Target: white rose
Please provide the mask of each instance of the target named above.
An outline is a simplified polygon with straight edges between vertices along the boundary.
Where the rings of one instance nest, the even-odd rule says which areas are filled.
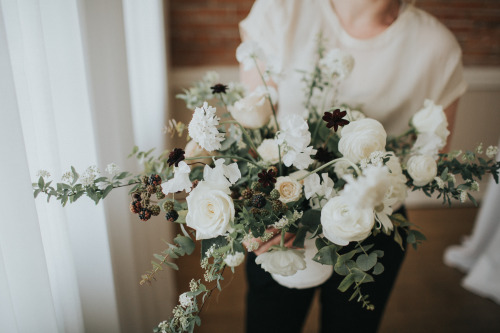
[[[372,152],[377,151],[385,151],[386,140],[387,134],[381,123],[371,118],[364,118],[350,123],[342,128],[342,136],[339,142],[338,148],[342,155],[357,164],[361,159],[369,157]]]
[[[423,186],[429,183],[436,177],[437,173],[437,166],[436,162],[432,156],[426,155],[415,155],[410,157],[407,163],[407,170],[413,180],[413,184],[417,186]]]
[[[408,189],[406,185],[407,180],[402,171],[401,165],[398,158],[392,152],[385,156],[390,156],[389,161],[386,162],[386,166],[390,168],[391,189],[386,197],[390,200],[395,202],[394,206],[397,204],[402,203],[406,198]]]
[[[449,134],[447,118],[443,110],[443,106],[435,105],[433,101],[429,100],[425,100],[424,107],[415,114],[412,118],[411,123],[416,129],[418,133],[433,133],[437,135],[445,142]]]
[[[272,108],[268,98],[269,94],[273,101],[277,101],[277,93],[271,86],[268,92],[265,87],[259,86],[252,93],[240,100],[234,103],[234,105],[228,107],[228,109],[234,119],[240,123],[244,128],[257,129],[267,124],[272,116]]]
[[[331,241],[336,244],[344,246],[353,241],[361,241],[365,239],[369,236],[374,225],[374,216],[373,209],[361,209],[352,206],[346,198],[342,196],[337,196],[330,199],[321,211],[321,221],[324,236]]]
[[[279,150],[278,143],[273,139],[264,139],[260,145],[257,149],[257,151],[264,161],[269,163],[271,164],[275,164],[279,162]]]
[[[302,185],[297,181],[289,176],[284,177],[278,177],[275,185],[275,189],[279,190],[280,196],[279,200],[285,203],[293,202],[298,200],[301,196],[302,192]]]
[[[298,270],[302,270],[306,268],[306,264],[304,258],[304,250],[290,249],[284,249],[280,250],[276,250],[264,253],[258,256],[255,261],[266,271],[272,274],[277,274],[285,276],[290,276],[295,274]]]
[[[217,183],[206,181],[200,181],[197,186],[189,195],[186,199],[188,207],[188,212],[186,216],[186,225],[196,230],[196,239],[210,239],[224,234],[231,229],[231,222],[234,220],[235,212],[233,201],[230,196],[230,191],[228,187]]]
[[[243,252],[236,252],[233,254],[227,254],[225,259],[224,260],[225,263],[230,267],[235,267],[240,265],[244,260],[245,256]]]

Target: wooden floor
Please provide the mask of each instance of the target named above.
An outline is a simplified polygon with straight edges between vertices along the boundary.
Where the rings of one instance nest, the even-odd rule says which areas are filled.
[[[456,270],[444,265],[442,258],[444,249],[449,245],[458,244],[463,236],[470,234],[477,211],[475,208],[445,208],[441,209],[409,210],[410,221],[420,226],[428,239],[417,251],[409,250],[390,300],[379,333],[403,332],[412,333],[427,332],[453,333],[470,332],[479,333],[500,332],[500,305],[471,293],[461,287],[460,283],[464,275]],[[246,288],[244,268],[240,267],[234,275],[228,271],[222,292],[213,294],[202,314],[202,326],[194,330],[198,333],[244,332],[244,303]],[[191,277],[202,278],[202,272],[199,268],[199,257],[193,256],[179,260],[181,270],[177,273],[179,293],[187,290]],[[316,298],[304,327],[303,333],[317,332],[318,306]]]

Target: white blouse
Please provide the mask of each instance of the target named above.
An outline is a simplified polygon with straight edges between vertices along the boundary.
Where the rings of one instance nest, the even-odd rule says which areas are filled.
[[[355,63],[352,74],[339,85],[338,101],[354,107],[359,107],[368,116],[381,121],[389,134],[400,134],[408,129],[408,123],[412,115],[422,107],[425,99],[430,99],[444,107],[448,106],[465,92],[466,84],[463,77],[461,59],[461,50],[452,33],[433,16],[411,5],[404,6],[396,20],[385,30],[373,38],[359,39],[350,36],[342,27],[330,0],[257,0],[247,18],[240,23],[240,31],[246,38],[257,42],[267,54],[277,58],[277,62],[284,75],[279,82],[279,118],[291,113],[301,114],[304,110],[303,105],[304,89],[301,82],[302,75],[296,70],[312,70],[316,56],[317,37],[320,33],[327,39],[327,48],[339,48],[349,53],[354,57]]]

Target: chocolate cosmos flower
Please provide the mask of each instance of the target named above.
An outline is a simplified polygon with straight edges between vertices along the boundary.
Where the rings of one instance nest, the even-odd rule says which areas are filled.
[[[221,84],[217,84],[209,88],[213,89],[212,90],[212,94],[223,93],[225,94],[228,87],[229,86]]]
[[[317,161],[322,163],[326,163],[332,160],[334,156],[333,153],[329,152],[328,150],[321,147],[319,147],[315,156],[314,157]]]
[[[170,166],[175,165],[175,167],[178,167],[179,162],[180,162],[185,159],[185,155],[184,157],[185,151],[182,149],[178,148],[174,148],[174,150],[169,153],[169,157],[167,161],[168,165]]]
[[[276,184],[276,173],[274,169],[270,169],[268,170],[264,170],[258,174],[259,180],[258,180],[262,185],[264,187],[272,186],[275,182]]]
[[[349,121],[345,119],[341,119],[348,113],[345,111],[341,111],[340,109],[336,109],[331,112],[325,112],[323,117],[322,118],[326,123],[327,121],[327,125],[328,129],[333,127],[335,132],[337,131],[339,126],[344,126],[350,123],[349,122]]]

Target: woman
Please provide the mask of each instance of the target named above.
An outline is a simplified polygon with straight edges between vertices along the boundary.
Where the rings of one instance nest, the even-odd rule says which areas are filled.
[[[404,2],[392,0],[257,0],[247,18],[239,24],[243,41],[253,40],[268,54],[275,58],[277,67],[282,74],[280,82],[270,82],[278,87],[278,121],[292,113],[301,114],[303,110],[301,74],[296,70],[311,70],[316,54],[316,36],[320,34],[327,40],[327,49],[339,48],[353,55],[355,66],[350,76],[341,83],[338,92],[338,102],[360,107],[366,115],[381,122],[389,134],[401,134],[406,130],[412,114],[421,108],[425,99],[430,99],[444,107],[448,118],[449,128],[453,127],[459,97],[465,92],[466,86],[462,73],[461,50],[452,34],[432,16]],[[383,238],[378,235],[377,246],[385,251],[383,262],[385,270],[378,280],[365,289],[375,307],[375,311],[367,311],[354,301],[348,302],[348,296],[336,290],[340,280],[335,274],[321,286],[322,332],[375,332],[380,322],[384,308],[404,256],[403,252],[390,237]],[[247,332],[300,332],[316,288],[300,289],[289,289],[278,284],[254,262],[253,258],[249,256],[247,271],[249,286],[247,305]],[[251,89],[261,83],[257,70],[246,71],[242,69],[241,78]],[[279,239],[272,239],[255,251],[256,256],[263,253]]]

